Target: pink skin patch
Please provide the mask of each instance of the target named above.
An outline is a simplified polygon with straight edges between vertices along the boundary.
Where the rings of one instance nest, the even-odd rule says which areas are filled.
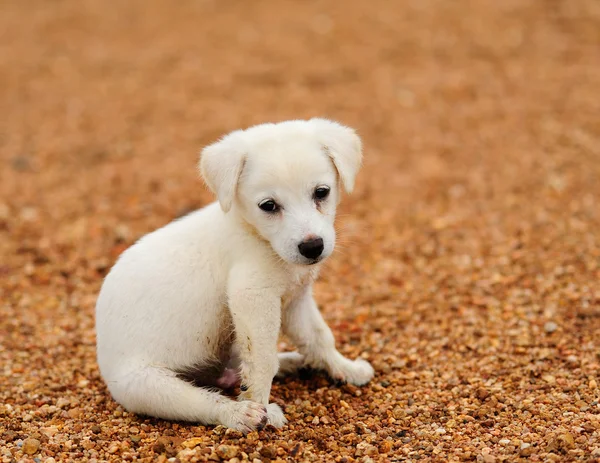
[[[223,372],[221,376],[216,380],[216,385],[223,389],[232,389],[239,383],[240,379],[238,373],[235,369],[226,368]]]

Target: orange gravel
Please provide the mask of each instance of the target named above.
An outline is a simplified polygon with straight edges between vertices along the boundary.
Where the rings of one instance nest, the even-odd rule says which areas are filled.
[[[596,0],[550,0],[228,1],[204,0],[103,2],[99,0],[6,0],[0,7],[0,454],[1,462],[192,461],[479,461],[600,461],[600,3]],[[271,398],[283,406],[290,425],[245,436],[224,429],[149,419],[124,412],[108,395],[95,362],[93,307],[103,277],[121,251],[144,234],[212,200],[194,169],[200,147],[229,131],[260,122],[326,116],[355,127],[365,140],[365,163],[354,195],[344,199],[339,222],[340,245],[316,287],[316,297],[346,356],[366,355],[378,372],[368,387],[337,387],[321,376],[276,381]]]

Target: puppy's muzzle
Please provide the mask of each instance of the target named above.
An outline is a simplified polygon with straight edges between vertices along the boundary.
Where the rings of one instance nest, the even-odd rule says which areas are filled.
[[[322,253],[324,249],[324,244],[322,238],[312,238],[302,242],[297,246],[301,255],[309,259],[313,260],[318,258]]]

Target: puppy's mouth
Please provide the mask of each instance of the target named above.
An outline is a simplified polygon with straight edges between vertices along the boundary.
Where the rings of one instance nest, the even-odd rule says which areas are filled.
[[[306,265],[310,266],[315,265],[321,262],[325,259],[325,256],[321,256],[314,259],[306,259],[305,265]]]
[[[286,259],[282,257],[281,258],[283,261],[296,266],[303,267],[308,267],[315,266],[321,263],[326,260],[327,256],[322,256],[317,258],[311,259],[307,258],[303,256],[299,256],[291,259],[288,258]]]

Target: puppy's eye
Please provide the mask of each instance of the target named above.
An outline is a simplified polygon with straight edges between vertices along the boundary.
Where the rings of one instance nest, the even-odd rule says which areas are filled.
[[[314,198],[317,200],[323,200],[327,198],[330,192],[330,188],[326,186],[320,186],[315,189],[314,194]]]
[[[263,201],[258,205],[260,209],[266,212],[272,213],[277,212],[280,208],[280,207],[275,201],[271,199],[268,199]]]

